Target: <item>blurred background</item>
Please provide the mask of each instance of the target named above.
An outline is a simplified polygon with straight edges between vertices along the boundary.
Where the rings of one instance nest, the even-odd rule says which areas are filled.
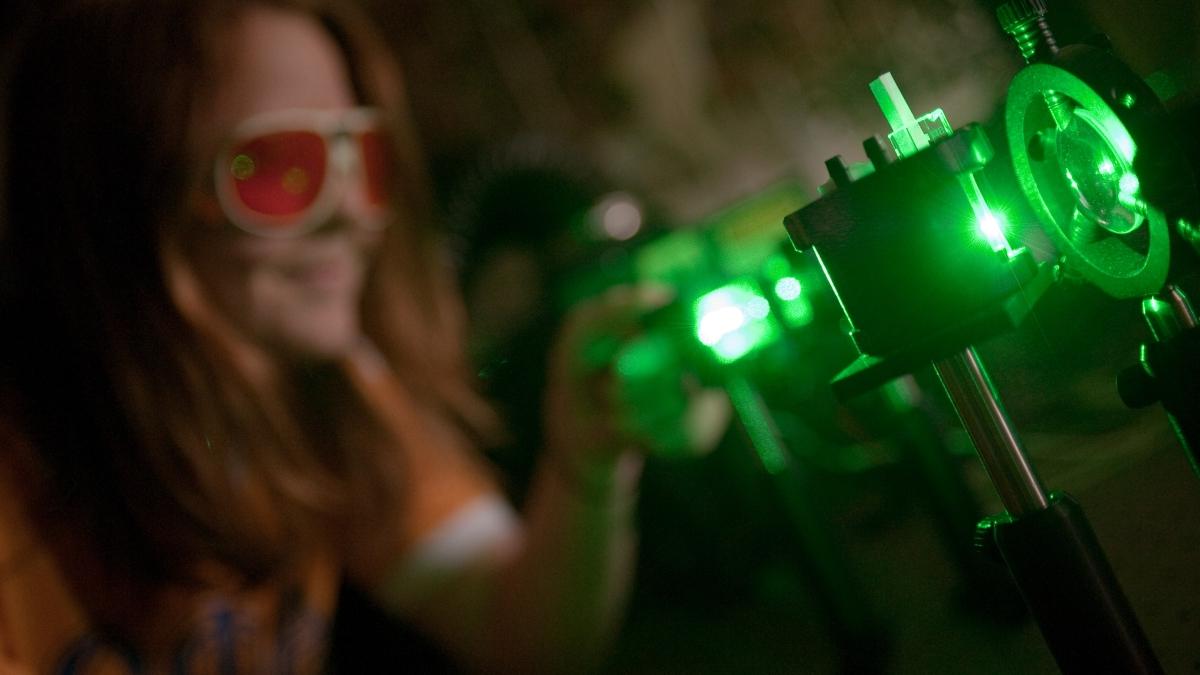
[[[862,139],[888,130],[866,86],[884,71],[892,71],[917,115],[941,107],[955,127],[980,121],[998,145],[1004,92],[1022,60],[983,0],[370,0],[367,4],[400,57],[446,226],[453,242],[472,319],[472,350],[483,387],[510,421],[512,442],[488,450],[518,503],[537,453],[541,361],[558,318],[577,298],[615,283],[647,276],[695,289],[698,274],[721,280],[753,270],[802,289],[781,341],[736,378],[698,368],[696,387],[749,386],[779,434],[781,461],[737,420],[717,419],[719,443],[699,459],[655,459],[648,468],[639,517],[643,535],[638,581],[623,631],[606,669],[612,673],[1054,673],[1054,662],[1002,568],[972,553],[970,541],[975,519],[1003,510],[931,372],[922,372],[847,406],[834,402],[825,383],[855,356],[819,269],[788,245],[777,217],[815,199],[832,155],[862,161]],[[1114,379],[1146,338],[1137,302],[1112,300],[1082,284],[1057,285],[1020,329],[978,346],[1047,486],[1073,493],[1083,504],[1168,673],[1200,673],[1200,488],[1160,408],[1130,411],[1118,399]],[[1197,147],[1196,101],[1200,86],[1200,7],[1193,0],[1052,2],[1048,2],[1061,43],[1103,32],[1136,73],[1166,84],[1185,147]],[[6,0],[0,22],[6,33],[50,3]],[[652,370],[688,367],[687,357],[645,347]],[[1044,258],[1051,254],[1035,228],[1014,223],[1022,242]]]

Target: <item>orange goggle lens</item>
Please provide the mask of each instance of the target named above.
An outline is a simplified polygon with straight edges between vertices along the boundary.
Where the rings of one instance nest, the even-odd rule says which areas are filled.
[[[310,212],[321,196],[330,172],[330,148],[326,137],[313,131],[283,131],[250,138],[234,146],[229,154],[228,179],[232,188],[229,192],[245,210],[259,217],[260,225],[281,232],[308,224]],[[372,130],[353,134],[359,157],[365,198],[372,207],[385,208],[388,201],[388,150],[383,134]]]
[[[317,133],[297,131],[275,133],[247,140],[234,148],[229,162],[234,194],[245,208],[254,213],[274,217],[299,215],[312,206],[320,192],[326,177],[328,152],[324,139]]]

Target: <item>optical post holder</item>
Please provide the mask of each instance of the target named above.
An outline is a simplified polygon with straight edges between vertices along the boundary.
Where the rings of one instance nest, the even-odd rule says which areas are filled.
[[[1018,326],[1053,278],[1050,270],[1037,264],[1027,249],[995,251],[979,232],[973,205],[961,186],[991,159],[993,150],[981,127],[969,126],[902,161],[885,149],[886,141],[876,137],[866,140],[873,173],[853,181],[839,156],[827,161],[836,188],[784,220],[796,249],[815,252],[852,326],[851,336],[862,355],[832,381],[836,394],[846,398],[866,391],[939,358],[950,356],[969,344]]]
[[[784,224],[797,250],[814,251],[841,303],[861,356],[833,380],[835,394],[848,398],[932,362],[1006,509],[1005,516],[983,520],[978,531],[983,550],[995,552],[1006,563],[1061,670],[1069,675],[1103,672],[1158,673],[1162,670],[1084,514],[1073,500],[1046,492],[972,343],[1019,325],[1052,280],[1052,272],[1023,249],[1011,249],[1000,230],[999,218],[988,209],[979,172],[993,156],[984,131],[972,125],[953,132],[940,110],[915,119],[889,74],[872,83],[872,89],[893,129],[886,141],[877,136],[863,142],[871,167],[849,167],[837,156],[827,162],[833,184],[823,197],[785,218]]]
[[[1186,295],[1177,286],[1169,285],[1165,290],[1142,301],[1142,309],[1154,339],[1141,345],[1139,363],[1124,370],[1118,376],[1118,391],[1124,403],[1131,408],[1141,408],[1157,403],[1162,404],[1195,473],[1200,475],[1200,331],[1195,313]]]

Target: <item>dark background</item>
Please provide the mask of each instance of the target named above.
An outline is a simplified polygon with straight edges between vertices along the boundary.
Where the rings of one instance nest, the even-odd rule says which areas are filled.
[[[671,227],[682,227],[784,178],[813,187],[825,181],[823,161],[836,153],[861,161],[861,139],[886,129],[865,85],[890,69],[918,114],[942,106],[954,125],[992,120],[1020,60],[991,17],[988,3],[964,0],[875,1],[867,0],[373,0],[367,3],[404,64],[419,128],[446,215],[499,149],[532,141],[653,203]],[[829,526],[846,548],[852,570],[881,629],[858,642],[834,640],[782,516],[733,431],[717,452],[699,461],[651,466],[643,509],[643,567],[626,626],[608,670],[621,673],[837,673],[853,652],[872,655],[858,671],[902,673],[1055,673],[1035,626],[970,602],[904,467],[869,443],[837,450],[866,460],[812,460]],[[1169,673],[1200,673],[1200,529],[1197,524],[1200,490],[1159,409],[1128,412],[1115,396],[1114,373],[1134,361],[1144,333],[1136,302],[1111,300],[1085,288],[1057,288],[1021,330],[980,346],[1047,485],[1074,493],[1083,504]],[[1140,74],[1164,73],[1178,83],[1180,108],[1200,90],[1200,7],[1188,0],[1122,2],[1050,2],[1062,41],[1108,32],[1118,53]],[[999,511],[993,491],[943,406],[937,408],[956,464],[985,512]],[[3,36],[52,3],[10,0],[0,7]]]

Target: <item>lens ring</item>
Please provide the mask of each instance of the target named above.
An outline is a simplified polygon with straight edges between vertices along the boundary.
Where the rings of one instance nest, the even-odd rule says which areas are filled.
[[[1080,217],[1077,191],[1069,209],[1059,194],[1066,172],[1056,166],[1052,172],[1046,162],[1056,161],[1055,121],[1045,102],[1048,96],[1066,97],[1083,111],[1088,123],[1123,162],[1122,166],[1132,167],[1137,149],[1133,139],[1117,114],[1091,86],[1066,69],[1044,64],[1033,64],[1020,71],[1010,85],[1006,107],[1006,123],[1014,170],[1025,196],[1044,229],[1070,267],[1099,288],[1114,297],[1135,297],[1157,292],[1165,281],[1169,259],[1167,228],[1162,212],[1147,204],[1139,204],[1137,208],[1144,209],[1145,226],[1105,228]],[[1130,180],[1122,187],[1123,175],[1117,178],[1119,191],[1138,192]],[[1144,240],[1144,246],[1129,246],[1138,240]]]

